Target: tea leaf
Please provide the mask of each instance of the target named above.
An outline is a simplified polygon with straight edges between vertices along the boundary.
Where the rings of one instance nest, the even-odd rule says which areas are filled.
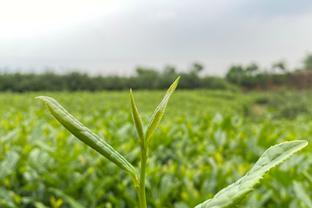
[[[43,96],[36,97],[43,101],[47,104],[48,108],[53,116],[69,131],[80,140],[89,146],[108,159],[114,163],[119,167],[127,171],[133,175],[136,175],[136,171],[134,167],[118,152],[112,147],[102,139],[86,127],[81,123],[64,108],[54,99],[50,97]]]
[[[298,151],[307,146],[308,142],[303,140],[299,140],[295,141],[291,141],[282,143],[271,147],[264,152],[250,171],[248,171],[246,175],[241,178],[234,183],[228,186],[217,193],[213,198],[206,201],[196,206],[195,208],[223,208],[232,207],[242,199],[245,195],[251,191],[253,187],[258,183],[265,173],[288,158],[293,154]]]
[[[156,108],[152,116],[152,119],[151,119],[146,132],[146,137],[148,144],[149,142],[151,137],[155,130],[158,126],[163,116],[168,102],[170,97],[175,90],[179,82],[180,77],[178,77],[171,85],[167,91],[161,102]]]
[[[137,132],[142,144],[144,144],[144,137],[143,126],[141,118],[135,102],[135,101],[131,88],[130,90],[131,107],[132,109],[132,115],[136,128]]]

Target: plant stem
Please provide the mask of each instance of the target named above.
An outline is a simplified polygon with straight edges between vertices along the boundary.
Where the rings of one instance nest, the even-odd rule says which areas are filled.
[[[146,199],[145,183],[146,167],[147,157],[147,153],[145,147],[142,147],[141,152],[141,161],[140,174],[140,178],[138,194],[139,200],[139,207],[142,208],[147,208]]]

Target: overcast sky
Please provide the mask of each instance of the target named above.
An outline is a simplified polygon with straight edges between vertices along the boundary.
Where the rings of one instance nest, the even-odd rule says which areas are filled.
[[[299,66],[302,59],[305,54],[312,51],[312,0],[175,0],[160,0],[154,1],[132,0],[49,0],[0,0],[0,68],[7,70],[42,71],[49,67],[59,70],[78,68],[87,72],[105,74],[109,73],[128,74],[138,65],[155,67],[161,68],[168,64],[176,66],[181,70],[185,70],[192,62],[197,61],[205,64],[205,73],[223,75],[230,64],[239,63],[246,64],[252,61],[259,63],[262,67],[268,67],[274,61],[283,59],[287,61],[290,67]]]

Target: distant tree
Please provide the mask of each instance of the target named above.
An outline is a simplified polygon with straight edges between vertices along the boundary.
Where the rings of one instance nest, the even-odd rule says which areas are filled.
[[[158,88],[165,89],[166,89],[169,84],[170,86],[170,84],[178,75],[175,67],[171,65],[167,65],[160,74],[158,84]]]
[[[176,74],[176,68],[175,67],[171,65],[167,65],[167,67],[166,65],[163,71],[164,74]]]
[[[249,75],[253,75],[259,70],[259,66],[255,63],[250,63],[252,64],[247,65],[245,69],[246,73]]]
[[[308,56],[307,54],[303,61],[304,66],[304,70],[312,70],[312,54],[308,54]]]
[[[253,63],[252,63],[244,67],[245,66],[240,65],[235,65],[231,66],[226,75],[226,80],[232,83],[240,85],[246,88],[250,88],[254,87],[258,85],[258,80],[257,78],[259,74],[262,74],[259,71],[259,67],[257,64]]]
[[[138,88],[142,89],[146,88],[147,89],[153,89],[157,88],[157,86],[159,78],[159,73],[157,70],[149,68],[139,67],[136,70],[137,77],[136,75],[135,79],[137,86],[133,88]]]
[[[199,75],[200,73],[204,68],[205,67],[201,64],[196,62],[192,64],[190,69],[188,73],[183,73],[179,74],[181,75],[180,87],[183,88],[195,89],[201,87],[201,79]]]
[[[226,80],[228,80],[230,82],[234,83],[239,84],[241,83],[244,76],[246,76],[246,72],[243,67],[242,65],[232,65],[229,69],[226,75]]]
[[[191,72],[198,74],[199,73],[204,69],[204,66],[201,64],[196,62],[192,64]]]
[[[278,61],[272,64],[272,68],[273,70],[277,70],[283,72],[287,71],[287,67],[285,61],[281,61],[283,60],[279,61]]]

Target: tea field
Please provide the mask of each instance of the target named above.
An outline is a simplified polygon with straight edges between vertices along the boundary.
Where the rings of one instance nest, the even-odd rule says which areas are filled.
[[[246,92],[212,91],[203,90],[189,91],[177,90],[170,100],[165,116],[153,139],[149,156],[147,174],[147,198],[150,208],[189,208],[213,196],[217,191],[230,184],[243,175],[269,146],[288,140],[305,139],[310,142],[309,146],[295,155],[278,167],[271,170],[248,196],[241,202],[240,207],[265,208],[287,207],[294,208],[312,208],[312,91]],[[47,92],[22,94],[4,93],[0,94],[0,207],[9,208],[109,208],[113,207],[130,208],[136,207],[137,197],[131,183],[131,178],[113,164],[73,137],[51,116],[41,102],[34,98],[39,95],[48,95],[55,98],[83,123],[103,138],[135,165],[139,166],[139,145],[131,114],[128,92],[66,93],[55,93]],[[164,92],[160,91],[139,91],[134,94],[145,124],[148,118],[158,104]]]

